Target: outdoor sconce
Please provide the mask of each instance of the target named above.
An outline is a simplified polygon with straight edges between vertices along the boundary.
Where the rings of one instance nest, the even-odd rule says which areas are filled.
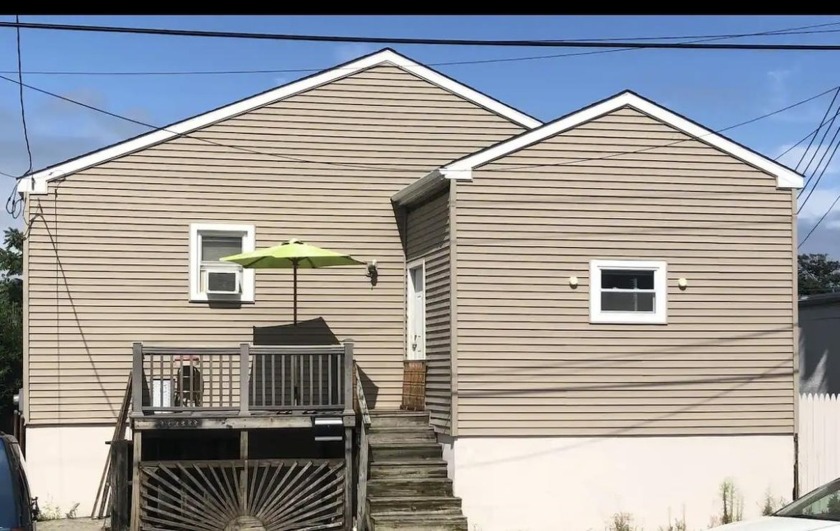
[[[572,276],[570,277],[569,278],[569,283],[570,287],[575,288],[577,288],[578,284],[578,277],[576,276]]]
[[[374,286],[377,284],[378,276],[378,272],[376,259],[367,264],[367,270],[366,277],[370,279],[371,285]]]
[[[678,286],[681,290],[685,290],[687,286],[687,279],[685,278],[679,278],[677,284],[678,282]]]

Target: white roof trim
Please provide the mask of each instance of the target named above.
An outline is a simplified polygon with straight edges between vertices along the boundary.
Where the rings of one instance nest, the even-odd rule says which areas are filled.
[[[540,121],[414,61],[390,49],[386,49],[272,90],[194,117],[149,133],[39,171],[19,181],[18,192],[46,193],[47,182],[165,141],[283,99],[304,91],[323,85],[380,64],[389,63],[412,73],[425,80],[529,129],[543,125]]]
[[[802,176],[787,167],[732,141],[638,95],[631,92],[624,92],[613,97],[500,143],[494,146],[446,165],[440,171],[445,174],[454,173],[469,174],[473,169],[545,139],[625,106],[629,106],[725,152],[747,163],[776,177],[778,188],[800,188],[804,185]]]

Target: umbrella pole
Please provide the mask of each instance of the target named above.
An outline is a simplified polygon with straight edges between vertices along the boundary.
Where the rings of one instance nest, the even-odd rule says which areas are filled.
[[[298,324],[297,323],[297,281],[298,267],[298,263],[295,259],[293,262],[293,313],[294,325]]]

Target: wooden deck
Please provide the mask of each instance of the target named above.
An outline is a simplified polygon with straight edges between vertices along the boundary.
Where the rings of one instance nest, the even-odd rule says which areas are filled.
[[[352,341],[336,345],[300,346],[253,346],[245,343],[235,347],[177,347],[151,346],[136,342],[133,347],[133,381],[142,383],[133,387],[131,415],[134,429],[218,429],[301,428],[312,427],[317,419],[336,419],[346,426],[354,426],[353,395],[353,366]]]

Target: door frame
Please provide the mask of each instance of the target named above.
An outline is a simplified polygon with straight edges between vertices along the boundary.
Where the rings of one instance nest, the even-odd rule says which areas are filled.
[[[425,258],[410,260],[406,263],[405,282],[406,319],[405,320],[405,351],[404,360],[425,361],[427,359],[426,344],[427,346],[426,335],[427,331],[426,322],[427,291],[426,272],[426,263]],[[423,328],[423,349],[422,347],[423,357],[415,360],[410,357],[411,349],[410,324],[414,318],[413,306],[413,299],[415,294],[411,274],[412,270],[422,268],[422,281],[424,297],[424,304],[422,324]]]

